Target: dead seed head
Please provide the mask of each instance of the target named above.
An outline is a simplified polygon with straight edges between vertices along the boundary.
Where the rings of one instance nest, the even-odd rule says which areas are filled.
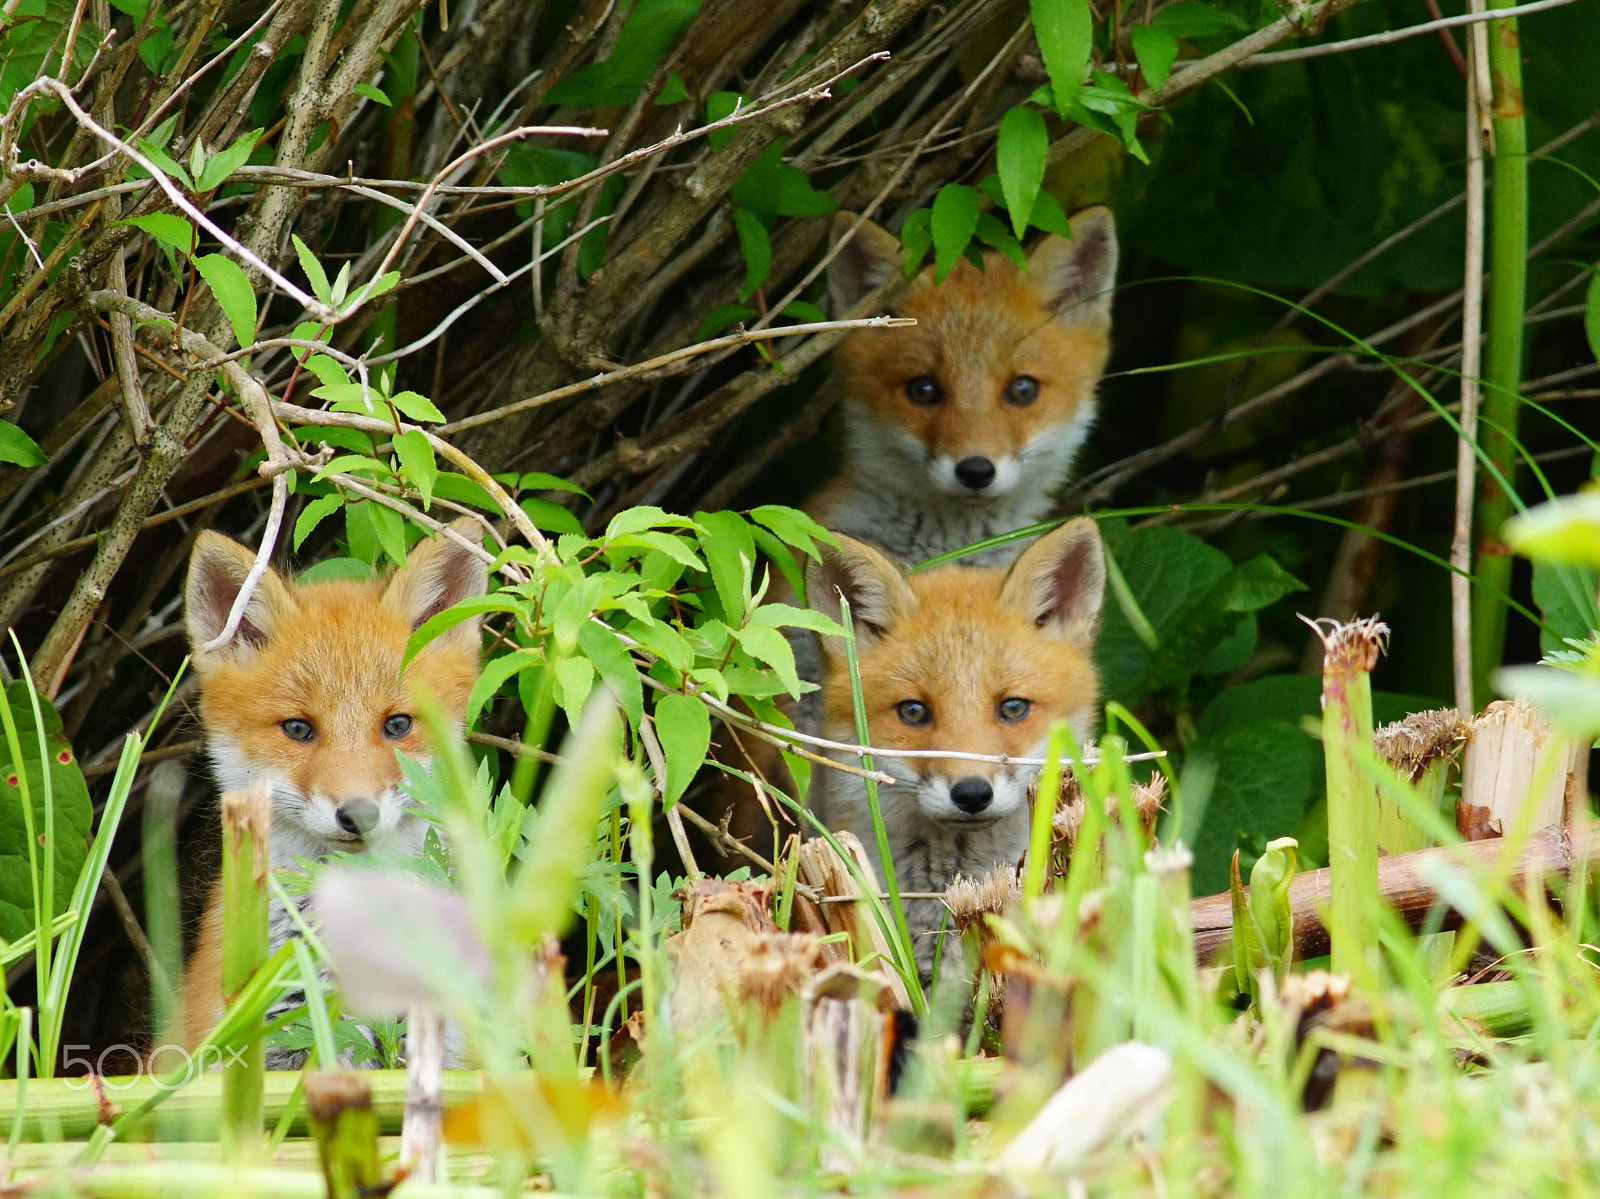
[[[1413,713],[1401,721],[1380,727],[1374,734],[1375,747],[1395,769],[1413,783],[1418,782],[1429,767],[1439,760],[1453,758],[1467,739],[1470,726],[1455,709],[1439,709]]]
[[[798,993],[802,983],[820,967],[821,955],[817,937],[809,934],[765,933],[753,938],[738,965],[737,992],[741,1001],[754,1003],[769,1016],[780,1007],[788,996]]]
[[[1380,654],[1386,653],[1389,629],[1377,616],[1342,622],[1327,618],[1312,619],[1301,615],[1301,619],[1316,633],[1324,648],[1324,672],[1372,671]]]
[[[1147,851],[1144,859],[1147,870],[1153,875],[1160,877],[1178,875],[1186,875],[1193,865],[1193,853],[1179,840],[1169,847],[1156,846]]]
[[[958,875],[945,893],[944,900],[959,931],[964,934],[974,927],[982,927],[985,915],[999,915],[1012,900],[1020,897],[1020,880],[1017,868],[1002,865],[977,881]]]

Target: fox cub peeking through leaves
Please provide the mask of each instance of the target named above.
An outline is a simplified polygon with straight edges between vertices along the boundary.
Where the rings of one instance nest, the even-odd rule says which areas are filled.
[[[270,865],[291,868],[297,858],[322,859],[337,851],[421,855],[427,825],[403,790],[396,751],[426,759],[430,748],[415,705],[424,694],[459,722],[480,669],[480,641],[477,620],[464,621],[433,639],[401,669],[407,638],[428,619],[464,598],[486,591],[487,572],[480,558],[447,537],[424,539],[411,551],[405,566],[386,579],[346,579],[296,583],[269,569],[252,594],[235,635],[216,650],[204,647],[221,633],[253,563],[253,550],[209,530],[196,539],[186,582],[186,621],[194,668],[201,686],[199,709],[217,786],[226,792],[263,780],[271,787]],[[183,984],[180,1041],[188,1049],[202,1041],[224,1013],[221,973],[221,902],[219,884],[213,887]],[[274,900],[269,915],[269,945],[274,952],[295,932],[294,918]],[[298,1068],[305,1054],[277,1048],[268,1050],[268,1068]],[[482,538],[474,522],[462,520],[451,527],[472,542]],[[277,1015],[304,1002],[297,994],[278,1003]]]
[[[1030,252],[1026,271],[998,252],[985,252],[982,271],[963,258],[936,284],[932,265],[922,271],[895,305],[895,315],[915,318],[917,326],[857,330],[836,350],[835,383],[844,404],[845,457],[834,479],[807,503],[806,512],[828,528],[875,544],[898,559],[912,564],[1046,519],[1093,421],[1096,386],[1107,362],[1118,245],[1111,210],[1093,206],[1071,218],[1072,239],[1048,234]],[[901,268],[896,238],[868,221],[830,263],[829,289],[835,312],[843,312]],[[965,560],[970,565],[1005,565],[1018,550],[1011,544]],[[841,213],[835,229],[847,228],[855,218]]]
[[[1104,592],[1105,566],[1101,539],[1093,519],[1079,517],[1030,544],[1009,570],[948,566],[909,576],[880,551],[845,535],[811,569],[807,585],[811,607],[839,621],[841,594],[850,604],[870,744],[886,750],[939,750],[1018,758],[1041,757],[1051,725],[1065,719],[1081,743],[1092,733],[1100,687],[1091,653]],[[1028,844],[1030,796],[1039,768],[981,760],[879,757],[873,763],[898,781],[879,790],[880,809],[900,890],[943,892],[958,874],[973,880],[1021,858]],[[852,831],[867,848],[883,880],[864,782],[858,775],[822,768],[813,777],[808,804],[827,828]],[[851,687],[843,642],[824,638],[823,731],[831,739],[853,744],[856,734]],[[905,907],[923,983],[930,981],[943,903],[937,900],[911,900]],[[945,962],[960,959],[946,948]]]

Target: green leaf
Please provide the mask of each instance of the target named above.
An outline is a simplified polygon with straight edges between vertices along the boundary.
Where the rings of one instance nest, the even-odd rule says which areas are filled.
[[[570,723],[575,726],[591,691],[595,675],[594,667],[586,657],[567,657],[557,659],[552,670],[559,693],[558,700]]]
[[[593,620],[585,620],[580,628],[578,642],[603,679],[616,695],[631,723],[636,727],[643,718],[643,703],[642,686],[633,658],[612,629]]]
[[[682,694],[669,694],[661,697],[656,706],[654,717],[657,735],[667,760],[666,779],[660,781],[663,793],[663,808],[671,807],[683,794],[704,762],[710,744],[711,730],[709,714],[701,701]]]
[[[1588,342],[1591,352],[1596,358],[1600,360],[1600,270],[1591,278],[1586,294],[1584,323]]]
[[[468,697],[464,718],[464,727],[473,728],[483,708],[499,691],[508,680],[525,670],[544,665],[544,656],[541,650],[519,649],[488,660],[474,684]]]
[[[1012,233],[993,213],[981,212],[975,230],[975,235],[978,240],[998,251],[1020,268],[1026,269],[1027,259],[1020,243]]]
[[[66,910],[75,883],[86,860],[92,810],[89,794],[73,750],[62,732],[62,721],[52,706],[40,697],[45,739],[41,746],[26,683],[20,680],[7,687],[5,694],[18,735],[20,755],[14,754],[0,730],[0,940],[15,941],[35,928],[33,891],[20,784],[25,776],[33,812],[35,837],[43,838],[46,809],[44,778],[48,770],[54,810],[54,892],[52,918]],[[43,846],[34,845],[41,869],[44,864]]]
[[[368,501],[371,507],[369,517],[376,537],[383,550],[398,568],[406,565],[405,525],[404,518],[392,508]]]
[[[161,213],[150,213],[114,222],[137,228],[153,237],[157,242],[189,255],[193,253],[197,242],[195,230],[189,221],[173,214]]]
[[[291,235],[299,262],[316,298],[328,305],[333,305],[332,292],[324,270],[316,257],[297,235]]]
[[[425,434],[419,430],[410,430],[396,436],[393,440],[393,447],[400,464],[403,476],[415,486],[421,496],[425,510],[431,507],[434,485],[438,475],[438,469],[433,449]]]
[[[1248,23],[1237,14],[1220,10],[1200,0],[1180,0],[1158,9],[1151,24],[1182,38],[1203,37],[1231,30],[1246,31],[1250,28]]]
[[[415,422],[441,423],[445,418],[431,400],[413,391],[401,391],[387,398],[400,413]]]
[[[0,462],[6,462],[25,467],[33,467],[43,465],[49,460],[30,436],[18,426],[10,422],[0,421]]]
[[[457,473],[441,472],[435,481],[434,492],[437,497],[481,510],[497,517],[503,515],[499,505],[487,491],[475,481]]]
[[[235,171],[245,164],[264,130],[256,129],[240,135],[232,145],[211,155],[196,175],[196,190],[203,192],[211,191],[220,186]]]
[[[229,259],[219,254],[207,254],[193,259],[194,266],[204,279],[230,321],[238,344],[241,348],[251,345],[254,341],[257,316],[256,299],[252,285],[242,269]]]
[[[910,213],[902,225],[900,237],[903,249],[903,272],[908,279],[916,273],[932,244],[931,221],[932,214],[931,209],[921,208]]]
[[[312,478],[311,482],[321,482],[333,474],[361,473],[384,477],[389,477],[392,473],[388,464],[366,454],[346,454],[336,456],[323,465]]]
[[[386,94],[374,84],[361,83],[354,86],[352,90],[356,94],[367,98],[386,107],[393,107],[392,102]]]
[[[1313,742],[1294,725],[1282,720],[1264,720],[1229,730],[1219,736],[1195,742],[1190,758],[1207,757],[1216,775],[1194,839],[1193,886],[1196,894],[1216,893],[1228,886],[1228,859],[1242,841],[1253,855],[1265,841],[1294,832],[1316,787],[1317,755]]]
[[[720,121],[731,115],[742,102],[748,106],[748,98],[737,92],[721,91],[712,94],[706,99],[705,110],[706,122],[710,124]],[[714,151],[719,149],[735,136],[737,132],[736,126],[710,132],[707,136],[708,146]]]
[[[707,340],[719,334],[731,326],[757,315],[756,310],[742,304],[726,303],[715,307],[702,321],[698,327],[695,336],[697,341]]]
[[[655,621],[649,622],[635,621],[630,623],[625,631],[631,637],[679,672],[688,672],[694,663],[694,652],[685,639],[669,625]]]
[[[1566,640],[1584,640],[1600,629],[1600,610],[1596,601],[1600,572],[1592,567],[1564,565],[1546,561],[1534,561],[1532,575],[1532,596],[1549,628],[1540,630],[1540,651],[1547,653],[1565,648]]]
[[[798,323],[822,323],[828,319],[825,313],[816,305],[803,300],[795,300],[790,303],[778,314],[780,318],[792,319]]]
[[[522,474],[515,484],[517,490],[554,490],[577,494],[586,498],[590,498],[585,490],[571,481],[549,473],[536,471]]]
[[[815,542],[819,540],[830,545],[836,543],[832,534],[818,522],[800,510],[786,506],[769,504],[756,507],[749,514],[751,520],[767,528],[785,543],[801,550],[811,558],[821,560]]]
[[[1048,135],[1042,115],[1032,106],[1019,105],[1010,109],[1000,121],[996,154],[998,174],[1015,236],[1019,239],[1024,236],[1033,206],[1042,185],[1048,141]]]
[[[518,502],[518,506],[536,527],[543,530],[560,534],[584,534],[584,528],[574,513],[559,504],[531,496]]]
[[[654,505],[640,505],[620,511],[609,523],[605,532],[604,541],[620,535],[657,527],[698,529],[697,523],[689,518],[668,513]]]
[[[304,366],[313,373],[324,387],[346,387],[359,386],[352,383],[344,369],[336,360],[324,354],[312,353]]]
[[[731,626],[743,623],[755,557],[754,540],[748,525],[736,512],[718,511],[709,513],[697,511],[695,519],[702,529],[699,540],[709,568],[725,622]]]
[[[753,624],[742,629],[733,629],[733,634],[743,648],[753,657],[771,667],[787,692],[796,699],[802,694],[801,682],[797,675],[792,647],[782,633],[773,628]]]
[[[183,184],[189,190],[194,190],[193,181],[187,170],[178,163],[160,146],[148,140],[139,140],[134,143],[144,156],[161,172]],[[142,168],[136,168],[140,177],[146,173]]]
[[[1153,25],[1135,25],[1130,32],[1130,39],[1146,84],[1152,90],[1159,90],[1166,80],[1177,57],[1179,46],[1178,37],[1171,30]]]
[[[303,508],[296,521],[293,534],[292,545],[294,550],[298,551],[302,544],[314,529],[328,516],[339,509],[345,501],[343,496],[336,491],[313,499]]]
[[[296,577],[297,584],[333,580],[369,580],[375,577],[375,572],[369,564],[357,558],[347,557],[336,557],[316,563],[302,571]]]
[[[930,224],[930,228],[935,254],[935,282],[942,282],[966,249],[976,229],[980,208],[978,192],[973,187],[952,183],[941,188],[933,203]]]
[[[749,626],[761,625],[774,628],[785,627],[801,627],[827,636],[843,636],[844,628],[821,613],[779,602],[762,604],[750,614]]]
[[[1041,53],[1057,102],[1074,94],[1083,82],[1093,43],[1093,15],[1087,0],[1029,0],[1032,18]]]
[[[690,98],[687,88],[681,76],[676,72],[670,72],[667,80],[652,103],[656,106],[664,107],[680,103]]]
[[[748,300],[765,281],[772,265],[772,249],[768,232],[765,226],[754,213],[746,209],[735,207],[733,214],[743,259],[746,265],[746,278],[739,297],[741,302]]]

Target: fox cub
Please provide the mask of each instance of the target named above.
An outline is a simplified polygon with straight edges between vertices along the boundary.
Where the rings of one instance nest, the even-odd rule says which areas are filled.
[[[910,576],[878,550],[845,536],[812,567],[807,589],[813,608],[839,620],[841,594],[850,602],[870,744],[888,750],[942,750],[1021,758],[1041,756],[1051,724],[1067,719],[1081,742],[1092,733],[1100,684],[1091,653],[1104,591],[1105,569],[1101,540],[1093,519],[1079,517],[1036,540],[1008,570],[949,566]],[[899,780],[879,791],[880,807],[899,887],[905,891],[944,891],[958,874],[974,879],[1022,857],[1029,833],[1029,799],[1039,768],[960,759],[878,757],[873,763]],[[822,768],[814,775],[808,804],[828,828],[854,832],[868,849],[883,879],[863,781],[857,775]],[[824,734],[835,741],[856,741],[851,688],[842,643],[825,639]],[[943,904],[936,900],[913,900],[906,907],[924,983],[929,981]]]
[[[843,402],[846,433],[843,462],[835,478],[810,500],[805,510],[826,527],[875,544],[911,564],[1045,519],[1093,422],[1096,386],[1107,361],[1118,244],[1111,210],[1093,206],[1071,218],[1072,240],[1049,234],[1030,253],[1026,272],[997,252],[986,252],[982,271],[963,259],[937,284],[930,265],[917,277],[899,302],[895,314],[915,318],[916,327],[858,330],[843,340],[835,356],[835,383]],[[836,312],[842,312],[900,268],[896,238],[869,221],[830,263],[829,290]],[[967,559],[967,565],[1004,565],[1017,553],[1014,544]]]
[[[254,559],[251,549],[209,530],[196,539],[186,582],[186,621],[207,748],[219,789],[230,791],[264,779],[272,789],[271,867],[292,867],[296,858],[320,859],[336,851],[420,855],[427,826],[399,785],[402,778],[395,751],[425,758],[430,746],[415,713],[415,698],[426,694],[459,721],[479,670],[480,640],[476,621],[463,622],[432,641],[401,671],[404,648],[411,633],[432,616],[464,598],[486,591],[487,573],[480,559],[446,538],[422,540],[411,552],[405,567],[386,579],[291,583],[270,569],[259,581],[234,638],[213,652],[202,647],[221,632]],[[214,884],[183,984],[181,1042],[193,1049],[222,1016],[220,893]],[[294,918],[274,901],[268,916],[272,951],[295,933]],[[268,1068],[297,1068],[305,1056],[295,1051],[268,1049]],[[459,522],[456,531],[475,539],[472,522]],[[278,1004],[279,1013],[303,1002],[297,995]]]

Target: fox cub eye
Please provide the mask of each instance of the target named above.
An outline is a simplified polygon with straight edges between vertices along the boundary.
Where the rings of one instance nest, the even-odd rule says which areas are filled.
[[[1019,721],[1027,717],[1031,710],[1031,702],[1027,699],[1012,697],[1001,701],[997,706],[997,712],[1000,719],[1006,722],[1014,722]]]
[[[1006,386],[1005,397],[1008,402],[1017,406],[1025,406],[1032,403],[1039,395],[1040,385],[1036,378],[1026,375],[1019,375],[1011,380]]]
[[[399,739],[407,735],[413,727],[413,718],[405,714],[396,714],[388,718],[383,725],[383,734],[392,739]]]
[[[919,406],[932,406],[937,404],[943,399],[943,393],[935,379],[926,375],[919,375],[908,380],[904,386],[905,394],[912,404]]]
[[[308,721],[296,717],[280,722],[280,727],[289,738],[302,742],[312,741],[315,737],[315,727]]]
[[[896,712],[900,720],[907,725],[922,725],[928,723],[931,719],[932,714],[930,709],[926,704],[915,700],[906,700],[896,704]]]

